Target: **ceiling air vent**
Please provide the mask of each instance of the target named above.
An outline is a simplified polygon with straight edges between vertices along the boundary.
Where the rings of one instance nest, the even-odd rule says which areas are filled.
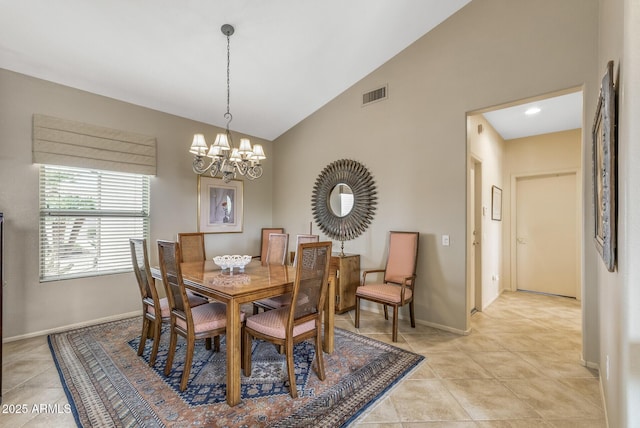
[[[363,106],[367,105],[371,103],[383,100],[387,98],[387,85],[373,90],[363,94],[362,101]]]

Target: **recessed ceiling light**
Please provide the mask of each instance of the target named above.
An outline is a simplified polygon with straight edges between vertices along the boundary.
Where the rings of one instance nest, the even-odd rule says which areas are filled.
[[[525,114],[531,116],[529,115],[534,115],[540,112],[542,110],[538,107],[531,107],[525,111]]]

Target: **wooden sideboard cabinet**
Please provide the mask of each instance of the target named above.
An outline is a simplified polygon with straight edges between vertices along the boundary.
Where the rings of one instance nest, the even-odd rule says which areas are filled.
[[[355,309],[355,305],[356,301],[355,296],[356,289],[360,283],[360,255],[356,254],[346,254],[343,256],[339,256],[339,253],[333,253],[330,262],[330,275],[336,277],[335,292],[335,312],[340,314],[350,310]]]

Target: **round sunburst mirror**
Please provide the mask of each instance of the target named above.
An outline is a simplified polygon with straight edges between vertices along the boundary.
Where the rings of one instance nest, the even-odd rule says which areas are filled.
[[[365,231],[371,222],[376,208],[377,199],[375,183],[372,176],[365,166],[358,162],[353,160],[342,159],[334,162],[325,167],[318,177],[313,188],[312,201],[312,210],[315,221],[323,232],[330,238],[343,241],[354,239]]]

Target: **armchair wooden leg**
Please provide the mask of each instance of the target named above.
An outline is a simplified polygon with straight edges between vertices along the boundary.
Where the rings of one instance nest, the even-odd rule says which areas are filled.
[[[293,356],[293,340],[287,340],[285,345],[286,349],[287,368],[290,385],[290,393],[292,398],[297,398],[297,387],[295,375]]]
[[[317,370],[318,378],[322,381],[326,380],[325,379],[324,360],[322,346],[322,339],[321,330],[319,327],[316,336],[316,359],[318,371]]]
[[[388,314],[387,305],[383,304],[383,307],[385,319],[386,320],[390,319],[388,318]]]
[[[143,318],[143,323],[140,341],[137,354],[140,357],[143,353],[146,342],[147,337],[149,333],[150,322],[148,318],[144,317]]]
[[[172,327],[172,329],[170,339],[169,352],[166,363],[164,373],[165,376],[168,376],[170,373],[176,348],[177,342],[177,335],[173,329]]]
[[[210,336],[205,339],[205,349],[207,350],[211,350],[212,348],[212,344]]]
[[[259,310],[259,307],[257,305],[253,305],[253,313],[254,315],[258,314]]]
[[[394,304],[393,309],[393,325],[392,340],[393,342],[397,342],[398,321],[398,306]]]
[[[220,352],[220,336],[218,335],[213,338],[213,342],[214,352]]]
[[[191,367],[192,363],[195,343],[194,338],[190,337],[187,340],[187,348],[183,370],[180,386],[180,390],[183,391],[186,389],[189,377]]]
[[[410,313],[411,327],[414,328],[415,328],[415,317],[414,308],[414,304],[413,300],[409,303]]]
[[[358,328],[359,328],[360,309],[360,298],[356,296],[356,300],[355,317],[355,327]]]
[[[151,367],[154,367],[158,351],[161,334],[161,326],[162,322],[161,319],[156,319],[153,324],[154,333],[153,336],[153,342],[154,340],[152,351],[150,356],[149,365]]]

